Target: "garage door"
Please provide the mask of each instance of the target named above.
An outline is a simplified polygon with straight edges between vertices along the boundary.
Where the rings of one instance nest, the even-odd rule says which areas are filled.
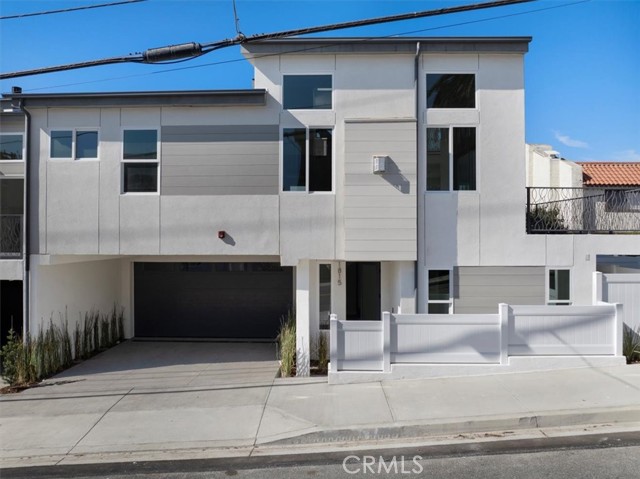
[[[278,331],[281,318],[292,305],[292,268],[282,267],[276,263],[134,263],[134,288],[135,336],[139,338],[205,338],[228,339],[274,339]]]

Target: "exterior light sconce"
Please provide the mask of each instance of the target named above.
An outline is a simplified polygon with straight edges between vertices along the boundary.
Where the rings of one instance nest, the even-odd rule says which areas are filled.
[[[220,230],[219,232],[218,230],[218,238],[220,239],[224,239],[226,236],[226,232],[224,230]]]
[[[373,156],[373,173],[376,174],[380,174],[385,173],[386,169],[386,164],[387,156],[380,156],[377,155]]]

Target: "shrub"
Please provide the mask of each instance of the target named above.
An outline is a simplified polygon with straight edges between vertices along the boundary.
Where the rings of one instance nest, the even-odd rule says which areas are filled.
[[[280,363],[280,371],[282,377],[288,377],[292,376],[295,368],[296,350],[296,328],[295,315],[290,309],[286,315],[281,318],[280,330],[277,339],[279,349]]]
[[[564,222],[560,209],[554,206],[547,207],[536,205],[532,209],[528,214],[528,224],[531,230],[554,231],[561,231],[567,229]]]
[[[19,336],[17,336],[14,330],[10,329],[7,339],[7,343],[1,348],[0,355],[2,359],[2,378],[7,382],[12,385],[18,382],[20,375],[20,362],[23,361],[24,352],[24,348],[22,340]]]
[[[318,372],[322,374],[326,374],[328,370],[329,356],[329,347],[327,337],[321,330],[318,337],[317,346],[318,368]]]
[[[623,334],[623,354],[626,358],[628,364],[633,362],[640,361],[640,326],[634,330],[625,324]]]

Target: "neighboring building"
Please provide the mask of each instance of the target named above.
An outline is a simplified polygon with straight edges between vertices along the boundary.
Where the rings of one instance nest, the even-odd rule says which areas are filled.
[[[22,116],[2,127],[5,135],[14,131],[29,139],[28,170],[28,263],[1,263],[3,272],[14,267],[16,280],[27,278],[27,329],[33,332],[44,321],[66,314],[71,325],[87,309],[109,310],[115,302],[126,308],[127,337],[203,338],[268,340],[275,338],[282,316],[292,307],[297,315],[299,371],[303,373],[328,312],[348,320],[379,319],[382,311],[446,313],[495,312],[498,304],[591,304],[591,274],[598,254],[640,254],[640,244],[634,235],[533,234],[527,232],[523,60],[530,38],[322,38],[273,40],[243,45],[243,54],[255,66],[254,90],[64,94],[8,94],[4,99],[29,113],[28,132]],[[549,175],[549,187],[563,178],[560,165],[554,179]],[[14,163],[0,160],[1,169]],[[22,158],[14,160],[24,170]]]

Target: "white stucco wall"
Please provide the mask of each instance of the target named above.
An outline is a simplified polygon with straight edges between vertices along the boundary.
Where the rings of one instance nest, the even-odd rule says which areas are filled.
[[[53,258],[53,265],[50,256],[32,255],[31,259],[30,294],[30,333],[36,335],[42,325],[47,325],[50,319],[59,325],[67,318],[70,332],[74,331],[76,322],[88,311],[110,312],[114,305],[125,306],[125,331],[130,330],[129,323],[130,317],[127,298],[123,298],[122,289],[123,260],[117,259],[101,259],[94,257],[87,261],[77,257]]]

